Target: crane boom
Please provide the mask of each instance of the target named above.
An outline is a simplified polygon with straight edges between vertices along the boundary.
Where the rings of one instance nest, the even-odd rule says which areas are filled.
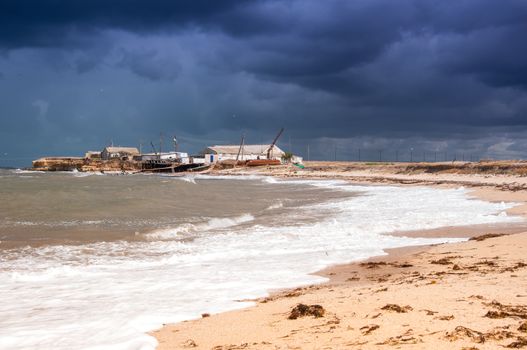
[[[282,127],[274,139],[272,143],[267,151],[267,159],[269,159],[271,158],[271,154],[272,150],[274,147],[277,141],[283,132],[284,130],[284,128]]]
[[[150,143],[155,155],[157,156],[157,152],[155,147],[153,143],[154,142],[150,142]]]
[[[244,143],[245,135],[242,135],[241,140],[240,146],[237,154],[235,166],[236,166],[237,163],[239,159],[240,155],[241,153],[242,155],[242,161],[243,159],[243,154],[242,150],[244,146]]]

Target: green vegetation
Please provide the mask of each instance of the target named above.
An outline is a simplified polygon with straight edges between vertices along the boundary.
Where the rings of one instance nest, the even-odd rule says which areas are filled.
[[[293,153],[289,152],[285,152],[282,156],[281,158],[284,163],[290,163],[293,157]]]

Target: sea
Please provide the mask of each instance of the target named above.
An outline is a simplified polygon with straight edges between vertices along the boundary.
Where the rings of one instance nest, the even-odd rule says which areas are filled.
[[[148,175],[118,175],[66,172],[47,173],[21,170],[0,170],[0,349],[154,349],[158,342],[146,333],[159,328],[164,324],[198,318],[204,313],[215,313],[252,306],[251,299],[266,296],[273,290],[325,282],[325,278],[313,273],[331,265],[346,263],[384,254],[386,248],[463,241],[463,238],[418,238],[390,235],[390,233],[431,229],[449,226],[519,222],[520,218],[505,214],[515,203],[492,203],[470,198],[467,188],[441,189],[426,187],[368,186],[339,181],[317,180],[283,180],[266,176]]]

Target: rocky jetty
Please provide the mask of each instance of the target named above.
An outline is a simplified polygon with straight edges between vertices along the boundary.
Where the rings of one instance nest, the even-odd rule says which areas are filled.
[[[33,169],[43,171],[73,171],[75,170],[84,172],[85,171],[132,171],[141,170],[141,163],[136,161],[131,161],[116,159],[106,160],[94,159],[90,159],[79,157],[45,157],[33,161]]]

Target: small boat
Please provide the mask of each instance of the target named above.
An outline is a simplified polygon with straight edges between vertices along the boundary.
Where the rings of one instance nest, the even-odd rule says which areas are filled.
[[[187,170],[185,171],[192,172],[200,172],[205,171],[211,169],[212,165],[213,164],[203,164],[201,165],[196,167],[190,168]]]
[[[258,166],[277,165],[281,165],[281,164],[280,160],[272,159],[259,159],[255,160],[251,160],[247,161],[247,166]]]

